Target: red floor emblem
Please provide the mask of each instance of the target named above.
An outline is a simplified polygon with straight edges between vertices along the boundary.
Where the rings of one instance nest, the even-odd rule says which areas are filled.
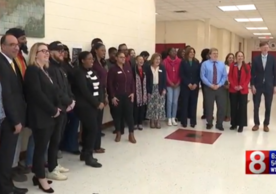
[[[212,144],[220,137],[221,133],[211,132],[199,131],[195,130],[179,129],[177,130],[166,137],[164,138],[167,139],[183,141],[193,142],[207,144]]]

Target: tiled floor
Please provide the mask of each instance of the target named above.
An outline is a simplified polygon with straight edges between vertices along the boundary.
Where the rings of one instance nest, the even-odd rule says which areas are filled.
[[[57,194],[161,194],[262,194],[276,194],[276,177],[272,175],[245,175],[245,150],[259,149],[262,150],[276,150],[276,124],[275,115],[276,101],[273,104],[270,129],[270,133],[265,133],[261,130],[258,132],[252,132],[251,128],[253,124],[252,115],[252,101],[249,101],[248,114],[249,127],[241,134],[229,130],[229,123],[225,123],[225,130],[213,144],[194,143],[187,141],[175,141],[164,138],[181,127],[166,127],[165,123],[162,129],[147,129],[136,132],[137,144],[133,145],[127,142],[127,135],[123,136],[121,144],[113,142],[114,136],[110,131],[106,131],[106,137],[103,138],[103,147],[106,148],[106,153],[101,155],[95,155],[104,166],[100,169],[95,169],[87,167],[81,162],[80,163],[77,156],[67,155],[59,162],[70,169],[69,178],[66,182],[54,182],[53,187]],[[199,119],[195,130],[200,131],[205,131],[205,122]],[[30,182],[23,184],[28,186],[31,194],[36,194],[41,193],[37,188],[33,187]],[[201,103],[199,103],[198,112],[198,118],[201,116]],[[263,119],[264,109],[261,107],[260,118]],[[193,132],[188,132],[186,136],[193,137]],[[213,128],[212,132],[221,133]],[[199,102],[202,101],[200,96]],[[260,106],[264,107],[264,103]]]

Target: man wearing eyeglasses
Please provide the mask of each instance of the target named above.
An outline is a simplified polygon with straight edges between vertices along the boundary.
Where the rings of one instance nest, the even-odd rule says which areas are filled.
[[[12,28],[8,30],[7,29],[6,34],[12,35],[17,38],[18,41],[19,51],[17,55],[13,60],[15,66],[19,71],[20,72],[17,76],[18,79],[22,86],[25,73],[27,67],[25,58],[24,58],[23,54],[27,55],[28,53],[27,40],[26,36],[25,31],[19,28]],[[30,169],[24,167],[19,163],[20,153],[21,153],[22,137],[23,133],[20,133],[18,139],[14,158],[13,167],[13,180],[17,182],[23,182],[27,181],[27,177],[25,174],[29,173]]]
[[[22,80],[20,80],[20,71],[18,67],[14,64],[14,60],[18,55],[19,50],[19,46],[18,41],[16,37],[10,34],[7,34],[1,37],[0,68],[0,78],[2,90],[3,106],[6,118],[1,122],[0,149],[0,194],[21,194],[26,193],[29,189],[22,189],[15,187],[12,180],[12,166],[17,143],[18,137],[24,126],[26,121],[26,105],[23,90],[22,84]]]

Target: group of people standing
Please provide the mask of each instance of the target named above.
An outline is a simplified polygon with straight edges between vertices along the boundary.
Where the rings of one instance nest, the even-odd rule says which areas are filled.
[[[203,92],[203,116],[207,121],[206,129],[212,129],[214,117],[213,118],[214,103],[217,103],[216,129],[223,130],[223,121],[231,121],[231,130],[237,129],[240,133],[247,124],[247,102],[250,82],[253,95],[255,125],[252,130],[257,132],[260,124],[258,113],[262,94],[265,95],[265,111],[264,131],[269,132],[268,128],[273,95],[276,91],[276,65],[274,57],[268,54],[268,43],[261,43],[262,54],[254,59],[251,66],[244,62],[244,53],[239,51],[235,54],[228,54],[224,63],[218,60],[218,50],[214,48],[202,50],[202,63],[195,58],[195,49],[189,46],[185,49],[178,51],[172,47],[163,55],[156,53],[149,58],[150,54],[146,51],[137,56],[134,49],[128,49],[126,44],[120,44],[118,48],[112,47],[107,50],[110,58],[106,59],[106,48],[102,40],[98,38],[94,39],[91,44],[91,51],[84,51],[80,53],[76,61],[71,61],[68,47],[59,41],[55,41],[49,44],[39,42],[34,44],[28,53],[26,34],[22,29],[12,28],[1,39],[0,66],[0,120],[1,124],[0,133],[0,158],[6,158],[0,161],[0,194],[18,194],[27,193],[28,189],[15,187],[13,183],[14,177],[14,169],[18,169],[19,155],[21,142],[20,134],[25,127],[31,128],[32,133],[29,139],[25,164],[34,174],[32,180],[34,185],[46,193],[54,193],[50,185],[53,180],[67,180],[66,173],[70,170],[58,164],[58,153],[60,149],[80,156],[80,160],[90,167],[99,168],[103,165],[94,157],[94,153],[104,153],[105,149],[101,145],[101,139],[104,135],[101,130],[105,105],[109,105],[115,128],[115,142],[120,142],[126,124],[129,130],[128,141],[133,144],[137,142],[133,131],[143,129],[143,121],[148,118],[151,128],[161,129],[161,121],[167,118],[169,126],[177,126],[179,119],[183,127],[187,127],[189,118],[191,127],[195,127],[197,123],[197,107],[200,84]],[[81,142],[82,150],[79,152],[78,131],[81,122]],[[27,63],[22,53],[29,54],[29,59]],[[44,172],[46,164],[48,171]]]

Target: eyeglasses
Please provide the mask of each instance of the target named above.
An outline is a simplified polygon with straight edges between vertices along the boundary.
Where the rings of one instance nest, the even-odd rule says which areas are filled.
[[[44,49],[42,50],[37,51],[37,53],[41,52],[45,54],[50,52],[49,51],[49,50]]]
[[[14,48],[19,47],[19,44],[13,43],[9,43],[11,44],[5,44],[8,46]]]

